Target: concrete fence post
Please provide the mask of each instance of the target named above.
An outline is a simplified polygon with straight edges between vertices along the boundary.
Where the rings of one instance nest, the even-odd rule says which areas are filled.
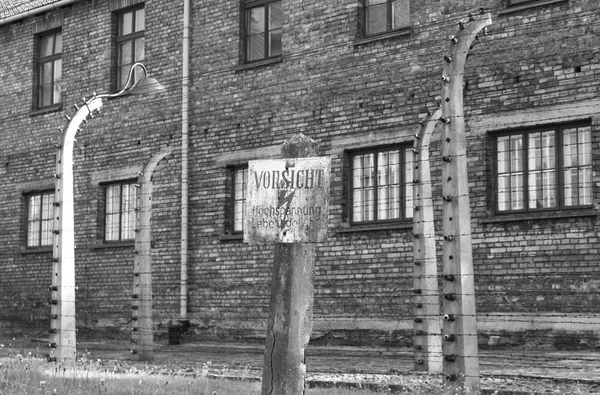
[[[144,167],[138,178],[138,206],[136,210],[135,251],[133,274],[132,315],[132,341],[135,345],[132,350],[138,361],[154,361],[153,324],[153,309],[151,244],[152,236],[151,228],[152,208],[152,194],[153,190],[152,179],[155,168],[161,160],[172,152],[172,147],[166,147],[152,157]]]
[[[441,114],[441,108],[439,108],[422,122],[418,132],[415,136],[414,144],[413,197],[414,201],[413,214],[413,227],[414,241],[413,248],[415,301],[414,305],[415,319],[414,327],[415,331],[414,340],[415,353],[414,370],[435,373],[442,373],[442,352],[439,293],[437,270],[436,248],[430,165],[430,159],[429,146],[434,129]]]
[[[491,23],[491,16],[482,12],[477,17],[469,14],[469,21],[459,23],[459,29],[456,35],[449,37],[450,44],[448,54],[444,56],[444,63],[442,81],[442,116],[439,121],[444,124],[442,135],[442,174],[443,280],[443,311],[444,315],[443,370],[447,385],[467,394],[477,394],[480,388],[473,261],[472,254],[471,223],[468,181],[468,170],[463,101],[464,71],[467,55],[478,33]]]

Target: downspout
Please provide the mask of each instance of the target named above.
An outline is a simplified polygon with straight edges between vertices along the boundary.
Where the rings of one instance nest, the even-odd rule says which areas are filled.
[[[32,16],[59,8],[76,2],[81,0],[63,0],[55,3],[37,8],[27,11],[22,12],[18,14],[0,20],[0,25],[2,25],[17,21]]]
[[[189,144],[188,142],[189,132],[189,44],[190,0],[184,0],[183,26],[182,93],[182,128],[181,151],[182,156],[181,161],[182,168],[181,175],[181,276],[180,291],[181,295],[180,306],[180,323],[186,330],[189,323],[187,314],[188,308],[188,198],[189,194],[188,187],[188,154]]]

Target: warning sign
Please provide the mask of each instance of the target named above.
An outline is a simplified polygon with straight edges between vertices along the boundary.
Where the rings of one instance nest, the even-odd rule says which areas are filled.
[[[273,160],[249,161],[244,230],[244,242],[259,244],[268,243],[313,243],[325,240],[327,232],[331,161],[329,157],[316,157]]]

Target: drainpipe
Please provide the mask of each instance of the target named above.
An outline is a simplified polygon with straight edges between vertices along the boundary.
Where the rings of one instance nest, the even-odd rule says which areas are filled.
[[[185,331],[189,323],[187,314],[188,306],[188,194],[188,154],[189,144],[188,142],[189,122],[189,42],[190,0],[183,0],[184,4],[183,23],[183,57],[182,61],[183,65],[182,76],[182,129],[181,152],[182,156],[181,161],[182,166],[181,179],[181,284],[180,291],[181,295],[180,306],[180,323]]]
[[[40,7],[27,11],[22,12],[18,14],[0,20],[0,25],[2,25],[17,21],[25,18],[57,9],[64,6],[69,5],[80,0],[63,0],[52,4]]]

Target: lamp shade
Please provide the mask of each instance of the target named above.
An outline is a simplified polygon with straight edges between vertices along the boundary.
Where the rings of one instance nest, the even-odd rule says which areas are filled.
[[[126,93],[133,94],[141,94],[156,93],[165,90],[165,87],[161,84],[154,78],[144,78],[134,84]]]

